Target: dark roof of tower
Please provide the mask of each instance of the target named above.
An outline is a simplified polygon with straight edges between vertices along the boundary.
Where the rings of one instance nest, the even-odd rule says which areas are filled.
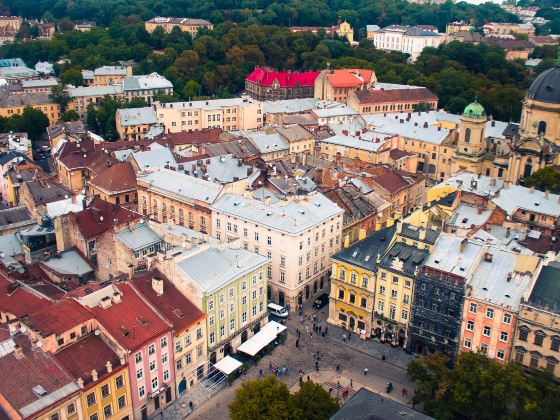
[[[556,104],[560,104],[560,67],[556,66],[543,72],[537,76],[527,91],[527,98],[537,101]]]

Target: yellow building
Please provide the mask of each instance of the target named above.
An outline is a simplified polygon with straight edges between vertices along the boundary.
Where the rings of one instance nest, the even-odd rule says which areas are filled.
[[[48,93],[33,93],[31,94],[9,95],[0,101],[0,116],[8,118],[14,115],[22,115],[26,107],[30,107],[43,112],[48,117],[50,125],[51,124],[57,123],[61,115],[59,104],[50,98]]]
[[[82,419],[105,419],[109,418],[122,419],[132,415],[132,400],[130,392],[130,384],[128,374],[128,367],[123,357],[119,357],[103,340],[99,335],[89,334],[76,342],[59,350],[55,355],[58,362],[73,376],[81,390],[81,397]]]
[[[116,113],[116,129],[120,139],[130,141],[142,140],[144,138],[144,134],[157,125],[157,119],[155,111],[152,107],[144,107],[142,108],[136,108],[118,109]]]
[[[352,44],[354,37],[354,31],[348,22],[345,19],[345,21],[339,24],[335,27],[335,31],[338,36],[342,38],[347,38],[348,42]]]
[[[332,257],[332,266],[331,289],[329,304],[329,317],[327,322],[359,334],[364,338],[370,338],[372,331],[372,318],[374,307],[378,258],[385,253],[395,231],[395,227],[390,227],[371,234],[350,246],[347,241],[344,248]]]
[[[161,27],[166,33],[169,33],[176,27],[185,32],[189,32],[193,38],[197,36],[199,29],[204,28],[211,30],[213,29],[213,25],[209,21],[202,19],[183,18],[173,17],[155,17],[145,22],[145,28],[147,32],[152,33],[157,27]]]

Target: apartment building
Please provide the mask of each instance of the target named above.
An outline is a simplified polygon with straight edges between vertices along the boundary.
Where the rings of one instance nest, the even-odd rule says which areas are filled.
[[[289,70],[285,70],[281,72],[274,71],[270,69],[258,67],[245,78],[245,92],[253,98],[262,101],[266,101],[270,100],[274,101],[313,97],[314,87],[315,80],[320,72],[293,72]]]
[[[135,141],[144,139],[145,134],[149,132],[157,125],[157,119],[155,111],[152,107],[144,107],[142,108],[137,108],[117,109],[116,116],[116,129],[120,139],[128,141]]]
[[[394,51],[404,53],[409,55],[411,60],[415,61],[424,49],[427,47],[437,48],[441,43],[445,42],[446,35],[430,30],[415,26],[395,25],[390,25],[377,31],[374,36],[373,40],[376,48],[388,51]]]
[[[272,202],[271,198],[265,198],[263,201],[232,194],[225,194],[212,205],[212,228],[213,236],[223,241],[241,240],[243,248],[268,257],[271,261],[268,271],[268,299],[295,309],[297,305],[306,301],[329,285],[330,256],[339,249],[343,222],[343,210],[320,193],[314,192],[302,197],[289,196],[280,201]]]
[[[125,99],[129,101],[135,98],[139,98],[144,99],[150,107],[158,94],[171,95],[173,94],[173,85],[169,80],[155,72],[145,75],[129,75],[125,78],[122,81]]]
[[[414,111],[415,107],[420,104],[425,104],[433,109],[437,109],[438,97],[425,87],[402,85],[376,83],[372,89],[350,92],[347,99],[347,103],[357,111],[360,115],[377,114],[383,114],[391,112],[410,112]]]
[[[188,32],[194,39],[197,35],[199,29],[204,28],[212,31],[213,26],[209,21],[202,19],[172,17],[171,17],[155,17],[145,22],[145,28],[147,32],[152,33],[156,28],[161,27],[166,33],[170,33],[177,26],[181,31]]]
[[[184,131],[202,130],[208,128],[220,128],[226,131],[257,129],[264,125],[263,114],[263,104],[250,98],[242,97],[238,98],[188,102],[160,103],[155,104],[156,113],[159,125],[164,127],[166,133],[172,133]]]
[[[122,85],[105,84],[107,85],[100,85],[82,86],[68,89],[68,93],[71,101],[69,108],[77,112],[82,118],[86,116],[87,107],[91,104],[95,107],[97,107],[105,96],[109,96],[113,98],[124,98],[124,91]]]
[[[192,302],[207,315],[206,321],[209,361],[213,363],[236,351],[239,346],[266,324],[268,315],[266,290],[269,258],[229,244],[219,243],[200,243],[196,238],[186,241],[183,250],[172,250],[173,254],[158,260],[158,268],[168,276],[176,287]]]
[[[535,36],[535,27],[530,23],[521,23],[493,22],[489,22],[483,25],[483,30],[486,35],[520,35]]]
[[[61,116],[60,106],[50,97],[48,93],[25,93],[16,95],[12,94],[3,97],[0,101],[0,116],[8,118],[14,115],[22,115],[26,107],[30,107],[43,112],[48,118],[50,124],[56,124]]]
[[[349,93],[358,90],[370,89],[377,81],[376,73],[372,70],[364,69],[330,69],[324,70],[319,74],[315,80],[315,84],[314,97],[323,100],[330,100],[345,104]]]
[[[123,79],[132,76],[132,66],[102,66],[92,71],[90,70],[82,70],[82,76],[87,86],[105,86],[122,84]]]

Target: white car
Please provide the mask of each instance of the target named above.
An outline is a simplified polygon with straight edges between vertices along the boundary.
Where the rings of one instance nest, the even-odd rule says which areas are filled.
[[[269,303],[268,306],[269,311],[270,314],[280,318],[286,318],[289,316],[289,312],[283,307],[274,303]]]

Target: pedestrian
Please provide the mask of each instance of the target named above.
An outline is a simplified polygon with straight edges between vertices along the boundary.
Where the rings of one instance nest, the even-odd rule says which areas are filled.
[[[337,364],[335,370],[337,371],[335,372],[340,372],[340,366],[341,365]]]
[[[272,371],[273,366],[270,360],[269,362],[269,371]]]
[[[348,333],[348,340],[350,341],[352,333],[351,332],[350,330]]]
[[[351,377],[350,382],[350,388],[353,388],[353,380]]]
[[[366,376],[368,372],[368,368],[364,368],[363,375]]]
[[[307,381],[310,381],[310,375],[307,375]]]
[[[188,404],[190,409],[193,410],[193,407],[194,405],[192,401],[188,401],[190,402]]]
[[[337,387],[340,388],[340,381],[337,381]]]
[[[286,375],[287,377],[288,373],[288,367],[289,366],[285,365],[284,370],[284,375]]]
[[[325,326],[325,335],[328,335],[328,326],[329,325]]]
[[[319,325],[319,333],[321,333],[322,327],[322,325]]]
[[[316,360],[315,365],[316,371],[319,371],[319,362],[317,361]]]
[[[403,387],[402,390],[402,394],[403,396],[407,396],[408,392],[407,388],[405,387]]]
[[[304,317],[302,314],[300,318],[302,325],[304,322]]]
[[[262,368],[260,368],[259,371],[259,376],[262,377],[264,372]]]
[[[309,332],[311,339],[313,335],[313,333],[312,332]]]
[[[295,347],[298,348],[299,348],[299,339],[300,338],[296,339],[295,343]]]
[[[346,335],[344,332],[342,335],[343,342],[346,342]]]
[[[309,329],[307,325],[305,325],[306,331],[308,334],[309,330]]]

